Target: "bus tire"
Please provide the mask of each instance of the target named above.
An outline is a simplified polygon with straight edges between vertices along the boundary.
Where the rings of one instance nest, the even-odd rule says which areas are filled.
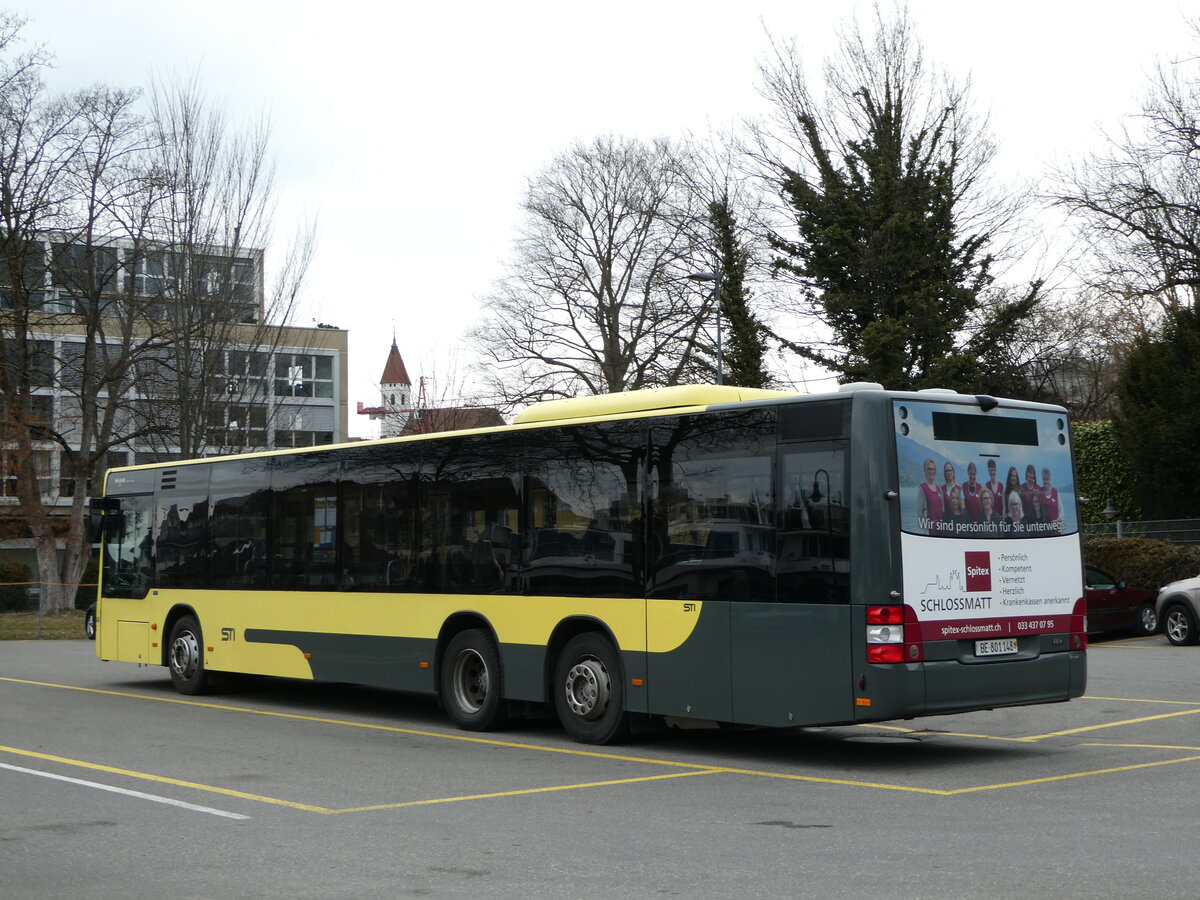
[[[552,691],[555,709],[565,731],[576,742],[592,744],[610,744],[624,739],[629,734],[629,717],[624,708],[624,681],[619,656],[609,640],[600,634],[588,632],[573,637],[565,646],[556,663]]]
[[[1164,618],[1164,630],[1170,643],[1177,646],[1183,646],[1195,644],[1200,639],[1195,618],[1184,603],[1175,603],[1167,609]]]
[[[494,641],[485,630],[476,628],[463,631],[455,635],[447,646],[440,672],[440,692],[450,720],[461,729],[472,731],[493,730],[503,726],[506,720],[504,702],[502,698],[502,679],[499,653]]]
[[[193,616],[187,615],[177,620],[172,629],[168,646],[168,667],[173,685],[178,692],[187,695],[196,695],[204,693],[208,687],[208,676],[204,664],[204,652],[203,635],[198,620]]]

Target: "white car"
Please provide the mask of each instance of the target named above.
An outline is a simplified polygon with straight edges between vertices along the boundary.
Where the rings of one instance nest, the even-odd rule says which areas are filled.
[[[1193,577],[1171,583],[1161,588],[1156,601],[1156,610],[1164,631],[1171,643],[1178,646],[1196,644],[1200,637],[1200,577]]]

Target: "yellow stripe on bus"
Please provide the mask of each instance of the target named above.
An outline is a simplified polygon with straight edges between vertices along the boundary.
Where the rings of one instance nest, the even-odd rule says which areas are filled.
[[[103,598],[99,652],[102,658],[155,663],[169,635],[163,633],[165,620],[173,606],[189,606],[197,611],[208,651],[208,665],[219,669],[249,666],[241,671],[311,679],[309,664],[295,647],[248,643],[243,636],[248,629],[295,631],[322,634],[377,635],[435,641],[448,617],[461,612],[477,613],[492,625],[501,644],[544,646],[560,622],[571,617],[598,618],[608,626],[622,651],[665,653],[681,647],[696,629],[704,602],[634,598],[585,598],[500,595],[448,595],[405,593],[258,591],[161,590],[144,599]],[[157,624],[157,629],[140,626],[147,640],[158,646],[116,646],[115,633],[103,626],[120,622]]]

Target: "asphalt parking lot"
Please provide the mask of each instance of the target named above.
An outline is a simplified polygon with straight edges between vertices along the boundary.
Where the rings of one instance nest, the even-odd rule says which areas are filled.
[[[1092,645],[1087,696],[1068,703],[865,726],[783,731],[661,731],[609,749],[571,744],[552,721],[521,723],[503,733],[480,735],[456,732],[430,698],[357,688],[265,679],[239,679],[219,693],[191,699],[174,693],[163,669],[98,662],[89,642],[7,642],[0,645],[0,880],[5,898],[154,897],[615,896],[725,897],[734,895],[948,897],[1104,896],[1195,897],[1200,894],[1200,861],[1195,841],[1200,819],[1200,648],[1175,648],[1158,636]]]

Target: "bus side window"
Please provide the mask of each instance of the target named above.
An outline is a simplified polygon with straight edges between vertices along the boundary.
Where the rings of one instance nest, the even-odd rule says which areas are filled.
[[[336,586],[336,559],[338,535],[337,480],[340,465],[337,456],[326,451],[273,459],[271,467],[272,509],[271,525],[273,533],[274,551],[270,571],[271,585],[278,587],[305,588],[330,588]]]
[[[641,473],[646,447],[646,425],[641,421],[584,424],[529,435],[529,461],[523,516],[526,538],[526,563],[521,573],[522,590],[529,595],[566,596],[636,597],[642,594],[640,541],[642,497]]]
[[[657,559],[653,561],[650,596],[680,599],[772,602],[777,598],[773,565],[775,530],[773,463],[776,425],[772,409],[743,412],[681,418],[654,428],[654,462],[660,480],[654,505],[654,525]]]
[[[845,603],[849,601],[849,499],[846,485],[847,455],[843,443],[814,443],[786,445],[781,457],[782,500],[778,538],[777,569],[781,602]]]
[[[113,597],[141,598],[147,595],[152,580],[154,557],[152,518],[153,496],[146,495],[121,497],[122,512],[109,523],[106,531],[104,549],[103,595]]]
[[[209,586],[214,589],[262,586],[266,581],[266,562],[267,517],[270,495],[266,459],[246,459],[213,462],[210,487],[209,546]]]
[[[517,527],[523,459],[521,435],[490,435],[483,437],[466,437],[437,444],[438,454],[420,484],[421,534],[420,562],[427,589],[451,593],[513,593],[516,589],[514,547],[519,547],[519,540],[513,540]]]
[[[201,589],[208,587],[208,497],[210,465],[202,464],[161,470],[156,496],[155,515],[155,587]]]

